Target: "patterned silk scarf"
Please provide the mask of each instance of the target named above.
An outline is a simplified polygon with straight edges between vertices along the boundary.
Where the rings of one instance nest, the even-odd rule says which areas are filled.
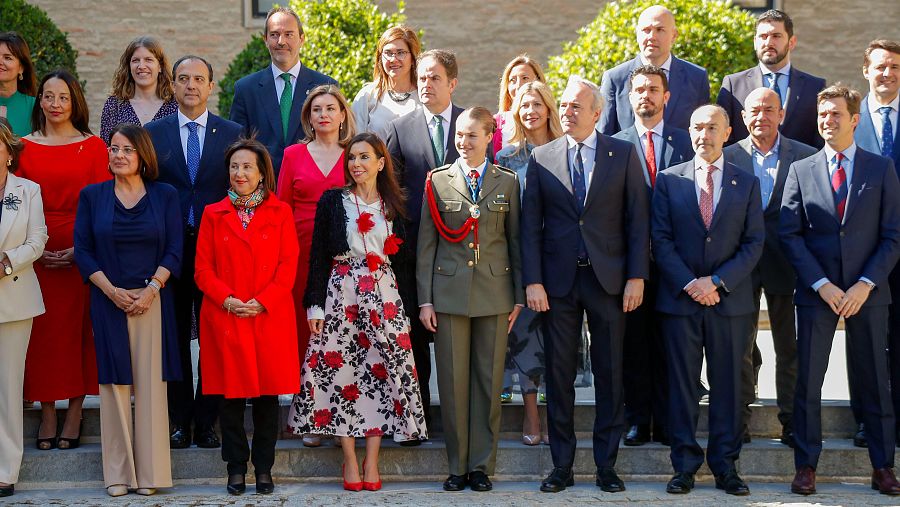
[[[237,211],[238,216],[244,229],[247,228],[254,214],[256,207],[262,203],[266,196],[266,192],[264,187],[260,185],[254,192],[246,196],[240,196],[232,189],[228,189],[228,196]]]

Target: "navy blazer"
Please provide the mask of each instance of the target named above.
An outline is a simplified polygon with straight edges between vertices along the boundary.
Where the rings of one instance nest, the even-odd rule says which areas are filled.
[[[695,187],[695,169],[693,160],[668,168],[658,176],[652,200],[652,243],[654,256],[661,274],[660,287],[657,295],[656,310],[673,315],[692,315],[705,307],[695,301],[682,289],[696,278],[719,275],[727,290],[720,290],[720,302],[713,307],[717,313],[726,316],[744,315],[756,311],[751,275],[762,253],[765,237],[759,182],[755,176],[748,174],[726,160],[723,168],[720,200],[715,208],[709,232],[703,223]]]
[[[860,121],[856,128],[854,135],[855,141],[857,145],[865,150],[875,154],[881,154],[881,141],[876,132],[872,117],[868,107],[868,95],[861,101],[860,116]],[[900,131],[900,124],[894,133],[894,138],[892,156],[895,169],[900,170],[900,136],[897,131]],[[880,115],[876,120],[881,122]]]
[[[583,238],[595,277],[609,295],[622,294],[627,278],[649,279],[649,199],[635,147],[630,143],[598,133],[593,173],[581,215],[574,195],[568,159],[567,135],[533,149],[527,170],[522,209],[521,237],[524,286],[540,282],[551,297],[562,297],[570,293],[575,282],[579,235]]]
[[[173,186],[178,192],[183,223],[187,224],[189,209],[193,206],[195,217],[195,226],[198,230],[205,207],[224,198],[230,185],[228,168],[224,156],[226,149],[241,136],[243,128],[238,124],[215,115],[209,112],[199,168],[195,181],[191,183],[181,141],[179,124],[177,113],[150,123],[145,126],[151,137],[157,156],[159,171],[158,181]]]
[[[91,274],[101,270],[115,287],[121,286],[121,268],[116,251],[113,224],[115,200],[114,179],[84,187],[80,193],[74,229],[74,258],[82,276],[87,284]],[[94,284],[90,282],[90,307],[100,384],[133,384],[131,360],[126,315]],[[148,207],[158,225],[158,249],[154,252],[147,252],[158,266],[166,267],[176,278],[180,273],[183,239],[182,224],[176,190],[168,184],[149,182],[144,183],[149,203]],[[162,319],[162,345],[163,381],[181,380],[181,363],[174,312],[174,295],[168,283],[160,292]]]
[[[769,294],[792,295],[796,284],[796,277],[793,267],[783,253],[778,235],[778,226],[785,181],[791,164],[815,154],[817,150],[810,146],[788,138],[782,135],[780,139],[779,155],[776,167],[775,184],[768,203],[763,209],[766,233],[765,245],[761,259],[758,265],[760,280],[758,280]],[[744,171],[755,176],[753,165],[752,141],[748,137],[724,149],[725,160],[732,163]]]
[[[694,152],[689,134],[686,130],[672,127],[664,122],[663,127],[663,144],[660,150],[660,161],[657,161],[657,173],[675,165],[691,160],[694,156]],[[645,183],[652,192],[646,161],[645,148],[634,125],[613,135],[614,138],[628,141],[635,146],[643,171]]]
[[[822,78],[797,70],[792,64],[789,77],[789,95],[785,108],[785,117],[779,129],[784,136],[820,149],[824,144],[824,140],[819,136],[816,123],[817,113],[817,94],[826,86],[826,81]],[[746,97],[754,90],[764,86],[762,73],[758,65],[751,68],[725,77],[716,100],[729,114],[732,131],[727,144],[733,144],[749,135],[741,114]]]
[[[295,83],[287,137],[288,141],[284,141],[280,107],[276,92],[274,77],[270,66],[240,79],[234,84],[234,96],[229,119],[243,126],[247,134],[256,134],[256,138],[266,146],[272,158],[276,179],[279,173],[285,147],[296,143],[306,137],[300,119],[301,109],[309,91],[317,86],[325,84],[339,84],[334,79],[302,65]]]
[[[794,304],[808,306],[827,305],[811,287],[819,279],[826,278],[843,290],[847,290],[863,276],[876,284],[865,304],[869,306],[891,304],[888,276],[900,256],[900,183],[891,160],[866,151],[857,146],[843,224],[838,221],[826,155],[824,149],[813,156],[792,164],[786,181],[780,216],[779,233],[784,251],[796,270],[798,277]]]
[[[664,120],[667,125],[685,130],[689,129],[690,116],[696,108],[709,102],[710,96],[708,73],[704,68],[673,56],[668,79],[670,95],[669,101],[665,107]],[[628,97],[630,90],[630,80],[632,71],[642,64],[639,56],[604,72],[601,83],[601,91],[606,102],[598,123],[598,128],[603,134],[612,135],[634,125],[634,114]]]
[[[389,132],[386,144],[392,159],[397,179],[406,192],[406,201],[407,217],[411,225],[407,230],[414,249],[417,240],[426,178],[428,172],[442,165],[436,163],[431,139],[424,111],[421,107],[412,113],[399,117],[389,124]],[[452,108],[444,165],[453,163],[459,156],[454,143],[456,119],[465,110],[453,104]]]

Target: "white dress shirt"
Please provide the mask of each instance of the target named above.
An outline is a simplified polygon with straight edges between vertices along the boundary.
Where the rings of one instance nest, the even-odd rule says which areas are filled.
[[[585,198],[590,187],[591,178],[593,173],[596,150],[597,136],[597,131],[593,130],[589,136],[582,142],[583,146],[581,150],[581,159],[583,164],[584,172]],[[568,146],[568,160],[571,180],[574,184],[574,176],[575,160],[578,142],[568,135],[566,135]]]
[[[453,106],[452,101],[445,110],[438,115],[433,114],[429,111],[427,107],[423,107],[424,114],[425,114],[430,136],[433,140],[436,130],[436,126],[432,123],[435,116],[439,116],[441,119],[443,127],[443,144],[445,152],[445,157],[449,147],[450,123],[452,116],[452,110]]]
[[[711,165],[717,167],[712,176],[713,182],[713,213],[714,213],[720,199],[722,191],[722,185],[724,162],[724,155],[720,155],[718,159],[711,164],[701,159],[699,156],[695,156],[694,161],[695,172],[694,174],[695,190],[698,204],[699,206],[702,186],[705,184],[707,173],[707,167]]]
[[[201,154],[202,155],[205,138],[205,132],[209,114],[208,110],[204,111],[200,116],[193,120],[186,117],[179,109],[177,114],[181,144],[185,161],[187,162],[187,146],[189,134],[190,132],[187,123],[194,122],[198,124],[197,134],[199,139]]]
[[[867,97],[867,106],[870,113],[875,130],[879,146],[882,138],[883,126],[883,117],[879,109],[886,106],[893,108],[888,116],[892,126],[892,132],[896,140],[898,133],[898,110],[900,110],[900,93],[890,103],[885,105],[879,104],[872,93],[869,93]],[[881,155],[880,152],[875,154]]]
[[[280,69],[272,62],[271,68],[275,81],[276,102],[280,104],[281,96],[286,82],[280,76],[285,72]],[[291,80],[292,92],[296,92],[297,79],[303,63],[299,62],[297,64],[287,71],[291,76]],[[292,102],[292,108],[294,105]]]

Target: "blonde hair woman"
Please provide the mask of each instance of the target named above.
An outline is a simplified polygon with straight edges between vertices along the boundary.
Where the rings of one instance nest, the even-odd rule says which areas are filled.
[[[520,54],[507,64],[501,76],[499,87],[498,112],[494,117],[497,126],[492,141],[492,152],[495,153],[501,150],[509,141],[510,136],[509,121],[511,117],[510,110],[520,87],[530,82],[547,82],[540,64],[526,54]]]

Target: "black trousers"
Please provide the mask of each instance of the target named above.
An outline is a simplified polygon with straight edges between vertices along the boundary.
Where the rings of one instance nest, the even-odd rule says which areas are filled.
[[[888,360],[886,351],[888,327],[888,306],[863,306],[857,314],[845,320],[846,342],[846,355],[851,406],[866,427],[869,457],[874,468],[894,467],[895,421],[889,385]],[[824,305],[797,307],[798,351],[798,374],[794,407],[795,467],[810,466],[815,469],[822,449],[821,410],[821,392],[839,316]]]
[[[704,353],[706,357],[709,386],[709,436],[706,459],[710,469],[717,476],[734,469],[741,450],[741,399],[740,390],[741,366],[746,348],[753,314],[738,316],[722,316],[712,307],[704,307],[692,315],[684,316],[666,315],[663,319],[663,330],[667,351],[670,393],[669,402],[669,435],[671,443],[670,457],[675,472],[696,473],[704,461],[704,452],[696,439],[700,395],[696,380],[700,377]]]
[[[776,394],[779,411],[778,418],[783,427],[792,428],[793,405],[797,374],[797,345],[795,321],[795,313],[792,295],[773,294],[763,291],[761,286],[756,288],[756,302],[765,293],[776,359]],[[751,414],[750,404],[755,401],[760,368],[762,364],[762,357],[756,342],[758,332],[759,306],[754,317],[750,337],[742,368],[742,398],[743,404],[742,425],[749,425]]]
[[[668,385],[665,349],[660,322],[661,317],[655,309],[657,286],[655,272],[645,285],[643,302],[637,309],[626,314],[626,326],[624,342],[623,372],[624,386],[625,417],[628,425],[651,425],[665,427],[668,423]]]
[[[611,467],[615,465],[618,449],[624,426],[624,400],[622,378],[623,341],[625,330],[625,315],[622,309],[621,295],[609,295],[601,287],[591,267],[578,267],[573,289],[566,297],[549,297],[550,309],[543,320],[545,333],[546,375],[548,404],[547,413],[551,453],[554,467],[572,467],[575,458],[576,438],[574,428],[575,382],[583,318],[586,312],[591,340],[590,347],[591,367],[594,377],[595,401],[595,420],[593,430],[593,447],[594,459],[597,467]]]
[[[178,343],[182,372],[182,381],[168,381],[167,388],[169,418],[172,425],[190,430],[192,421],[197,430],[210,429],[215,425],[222,396],[207,396],[202,393],[202,379],[199,362],[197,366],[198,381],[195,392],[193,381],[193,367],[191,357],[193,314],[199,319],[200,309],[203,295],[194,282],[194,273],[197,238],[196,229],[188,228],[185,233],[181,276],[177,279],[172,278],[169,283],[173,284],[176,324],[178,332]]]
[[[888,340],[889,362],[889,370],[892,401],[895,417],[900,413],[900,280],[894,281],[895,276],[900,278],[900,269],[896,275],[892,272],[891,281],[891,293],[894,298],[894,303],[890,306],[889,315],[889,333]],[[897,435],[900,436],[900,417],[895,423]]]
[[[275,448],[278,436],[279,420],[279,410],[278,395],[268,395],[250,399],[252,406],[253,434],[252,441],[252,457],[244,425],[244,414],[247,400],[243,398],[224,399],[221,404],[220,419],[220,426],[222,434],[222,458],[227,464],[228,475],[236,474],[245,475],[248,469],[247,462],[252,461],[256,474],[270,473],[275,460]]]

